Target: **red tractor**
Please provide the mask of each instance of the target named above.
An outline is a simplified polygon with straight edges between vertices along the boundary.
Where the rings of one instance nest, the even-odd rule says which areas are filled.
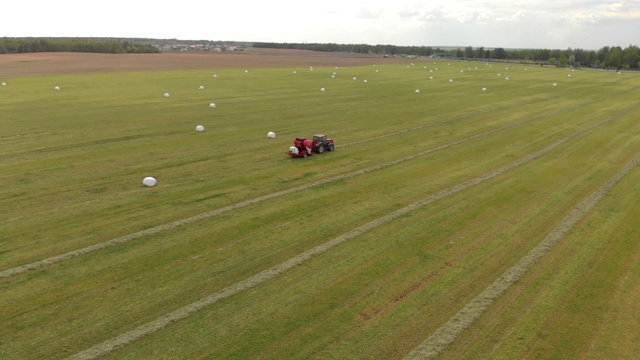
[[[294,157],[302,157],[302,158],[313,155],[311,153],[321,154],[327,151],[334,151],[334,144],[333,139],[328,139],[326,135],[320,134],[315,134],[311,140],[303,138],[296,138],[294,141],[294,146],[290,147],[287,153],[288,154]]]

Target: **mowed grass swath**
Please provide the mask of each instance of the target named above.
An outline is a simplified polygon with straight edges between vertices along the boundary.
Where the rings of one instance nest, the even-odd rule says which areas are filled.
[[[97,347],[105,358],[404,358],[552,232],[581,203],[640,153],[638,116],[640,80],[637,75],[478,63],[418,61],[414,64],[276,69],[246,68],[11,78],[0,91],[1,221],[0,265],[1,355],[2,359],[92,357],[83,351]],[[627,359],[638,352],[638,334],[624,329],[640,328],[638,259],[640,255],[634,202],[638,202],[640,173],[635,168],[538,263],[439,355],[448,358],[600,358],[604,355]],[[285,154],[295,137],[308,137],[319,131],[336,140],[336,152],[293,160]],[[115,240],[123,241],[14,273],[9,270]],[[147,175],[158,179],[154,188],[141,185]]]

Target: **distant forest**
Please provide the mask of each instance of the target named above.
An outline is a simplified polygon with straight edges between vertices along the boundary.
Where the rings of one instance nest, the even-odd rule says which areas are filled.
[[[640,48],[633,44],[625,48],[606,46],[596,51],[580,49],[553,50],[549,49],[514,49],[474,47],[456,48],[448,47],[443,49],[438,47],[353,44],[317,43],[282,43],[256,42],[252,44],[244,43],[242,45],[260,48],[296,49],[327,52],[342,52],[362,54],[377,54],[382,56],[429,57],[442,57],[455,59],[517,62],[565,67],[569,66],[610,69],[640,70]],[[78,52],[101,53],[159,53],[159,45],[171,42],[194,44],[212,42],[204,40],[180,40],[97,38],[8,38],[0,38],[0,54],[46,52]]]
[[[384,56],[441,57],[469,60],[486,60],[528,63],[544,65],[554,65],[564,67],[568,66],[598,68],[634,70],[640,69],[640,49],[634,45],[623,48],[616,46],[612,47],[606,46],[597,51],[578,49],[557,50],[545,49],[508,49],[500,48],[486,49],[482,47],[474,48],[470,46],[456,49],[450,48],[443,49],[430,47],[382,45],[352,44],[286,43],[271,43],[259,42],[252,45],[256,48],[298,49],[305,50],[331,52],[343,52],[367,54],[377,54]]]
[[[47,52],[76,52],[99,53],[110,53],[114,54],[127,53],[158,53],[159,51],[155,46],[134,40],[118,39],[113,39],[107,38],[103,39],[61,38],[5,38],[0,39],[0,54]]]

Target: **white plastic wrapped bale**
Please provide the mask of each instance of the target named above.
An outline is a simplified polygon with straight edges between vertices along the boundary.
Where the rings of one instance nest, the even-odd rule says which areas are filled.
[[[320,90],[321,92],[325,92],[325,88],[321,88]]]
[[[268,132],[267,137],[272,139],[276,137],[276,134],[273,132]]]
[[[219,76],[217,74],[213,74],[212,76],[213,78],[217,78]]]
[[[145,177],[143,180],[143,185],[148,187],[152,187],[156,185],[156,179],[152,177]]]
[[[202,132],[204,131],[204,127],[205,126],[200,125],[196,126],[196,131],[198,132]]]
[[[2,86],[7,86],[7,83],[6,82],[2,82]]]
[[[299,150],[294,146],[292,146],[289,148],[289,152],[293,154],[299,154]]]
[[[454,80],[453,79],[449,79],[449,81],[451,84]]]
[[[168,93],[164,93],[164,97],[169,98],[170,96],[170,94]]]
[[[215,103],[211,103],[210,102],[209,107],[213,109],[214,108],[216,108],[216,104]]]
[[[200,90],[204,90],[205,89],[204,86],[200,86],[199,89]]]
[[[488,88],[484,87],[482,89],[483,92],[487,91],[487,89]]]
[[[420,92],[419,88],[418,90],[417,88],[415,91],[416,94],[419,94]]]
[[[59,86],[55,86],[54,89],[55,91],[59,91],[60,89],[60,87]]]

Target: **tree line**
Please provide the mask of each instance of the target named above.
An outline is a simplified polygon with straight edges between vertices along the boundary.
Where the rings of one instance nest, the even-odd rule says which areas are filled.
[[[6,38],[0,39],[0,54],[25,53],[48,52],[72,52],[105,53],[117,54],[126,53],[155,53],[159,52],[155,46],[139,42],[115,39],[93,40],[78,39],[32,38]]]
[[[471,60],[488,60],[517,62],[566,67],[568,66],[613,69],[640,70],[640,49],[635,45],[630,45],[625,48],[618,46],[606,46],[598,50],[570,49],[563,50],[555,49],[514,49],[474,47],[469,46],[464,48],[450,49],[435,48],[428,46],[405,46],[383,45],[319,43],[282,43],[256,42],[252,47],[259,48],[297,49],[305,50],[331,52],[342,52],[366,54],[378,54],[384,56],[444,57]]]

